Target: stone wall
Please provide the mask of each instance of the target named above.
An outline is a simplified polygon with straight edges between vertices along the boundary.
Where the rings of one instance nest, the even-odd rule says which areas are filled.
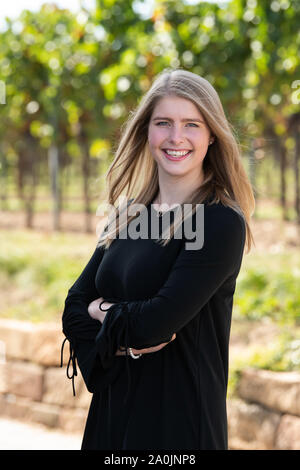
[[[242,372],[237,391],[238,398],[229,400],[228,407],[230,446],[235,449],[288,450],[300,450],[300,372],[279,372],[251,369],[247,369]]]
[[[86,389],[80,374],[75,379],[76,397],[73,396],[72,382],[66,376],[66,366],[69,356],[69,345],[67,341],[64,348],[64,367],[60,368],[61,345],[64,338],[61,329],[61,325],[55,324],[48,324],[37,325],[20,321],[0,320],[0,347],[1,351],[0,364],[0,415],[26,421],[33,421],[54,428],[76,433],[83,433],[86,418],[91,395]]]
[[[86,389],[80,374],[75,379],[76,397],[73,397],[72,384],[66,377],[66,363],[68,359],[69,346],[67,341],[64,352],[64,367],[60,369],[60,357],[61,345],[64,338],[59,324],[49,324],[35,325],[30,323],[8,320],[0,320],[0,415],[26,421],[36,422],[50,427],[81,434],[83,432],[91,395]],[[292,372],[284,372],[278,373],[262,370],[247,369],[242,372],[237,392],[237,397],[228,400],[229,445],[231,449],[255,449],[269,450],[273,449],[290,450],[300,449],[300,373]]]

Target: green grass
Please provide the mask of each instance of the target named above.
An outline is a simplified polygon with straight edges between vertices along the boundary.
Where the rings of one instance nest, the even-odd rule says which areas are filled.
[[[23,230],[13,231],[2,231],[0,233],[0,275],[1,285],[0,289],[2,301],[1,316],[5,318],[13,318],[36,322],[49,321],[60,321],[62,311],[67,292],[81,272],[94,250],[97,242],[96,235],[61,234],[57,233],[51,234]]]
[[[243,317],[253,321],[265,317],[269,317],[276,321],[284,324],[288,323],[292,324],[296,323],[300,323],[300,270],[298,266],[291,266],[291,262],[289,267],[273,269],[266,264],[262,264],[257,267],[249,267],[241,272],[237,282],[237,288],[235,298],[235,313],[236,317]],[[274,262],[273,258],[270,264]]]
[[[242,370],[248,367],[259,369],[270,370],[280,372],[295,371],[299,371],[300,367],[300,329],[289,330],[285,327],[280,335],[262,347],[262,345],[252,345],[248,348],[238,357],[231,361],[229,370],[228,391],[228,396],[234,396],[237,388]]]
[[[76,279],[89,259],[96,245],[96,235],[91,235],[67,233],[48,233],[26,230],[1,230],[0,235],[1,250],[0,255],[1,296],[13,299],[15,294],[17,299],[24,299],[20,302],[8,301],[2,302],[1,315],[6,317],[27,318],[36,321],[42,321],[46,319],[56,319],[60,313],[67,290]],[[298,250],[285,253],[245,255],[238,279],[234,301],[234,317],[240,319],[255,320],[268,317],[277,322],[293,324],[300,322],[300,255]]]
[[[262,253],[249,254],[244,257],[242,268],[238,277],[237,282],[233,308],[233,320],[232,329],[235,335],[240,337],[244,343],[244,347],[231,360],[229,372],[229,379],[228,392],[229,396],[234,395],[240,376],[241,371],[246,367],[250,367],[278,371],[300,370],[300,255],[298,248],[274,254]],[[273,330],[276,326],[276,333],[266,337],[264,341],[260,338],[259,342],[255,343],[252,332],[252,342],[247,344],[247,338],[250,331],[256,331],[257,326],[263,326],[267,330]]]

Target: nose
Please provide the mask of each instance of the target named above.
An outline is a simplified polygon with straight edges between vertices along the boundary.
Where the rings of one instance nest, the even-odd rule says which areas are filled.
[[[175,125],[171,127],[169,137],[170,143],[177,145],[183,142],[184,140],[183,132],[179,125],[178,127]]]

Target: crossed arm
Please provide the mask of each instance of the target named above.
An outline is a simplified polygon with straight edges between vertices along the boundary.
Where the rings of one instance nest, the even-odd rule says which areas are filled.
[[[88,307],[88,312],[91,318],[98,320],[102,324],[104,320],[106,315],[106,311],[101,310],[99,307],[100,303],[104,301],[104,297],[100,297],[91,302]],[[176,333],[174,333],[170,342],[164,342],[156,346],[151,347],[147,348],[138,349],[132,348],[132,352],[135,354],[146,354],[156,352],[164,347],[176,338]],[[126,355],[126,351],[122,350],[125,348],[120,348],[116,352],[116,356]],[[106,310],[114,304],[105,301],[102,305],[104,310]]]

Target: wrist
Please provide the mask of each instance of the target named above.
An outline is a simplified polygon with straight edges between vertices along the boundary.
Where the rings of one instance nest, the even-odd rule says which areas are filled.
[[[106,312],[102,311],[99,309],[98,308],[97,314],[97,318],[102,324],[104,320],[106,315]]]
[[[111,303],[110,303],[106,301],[101,301],[103,302],[100,302],[99,306],[99,310],[103,312],[105,312],[113,305],[115,304]]]

